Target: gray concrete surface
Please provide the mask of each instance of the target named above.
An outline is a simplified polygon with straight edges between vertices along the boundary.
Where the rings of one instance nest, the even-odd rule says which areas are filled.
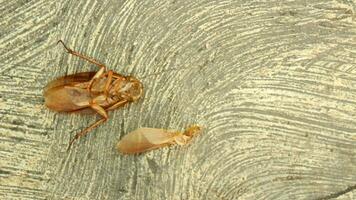
[[[356,27],[355,18],[356,2],[351,0],[322,0],[270,1],[214,0],[126,1],[63,1],[0,0],[0,192],[0,199],[156,199],[211,199],[215,200],[256,199],[356,199]],[[96,116],[65,115],[52,112],[43,106],[43,87],[55,77],[82,71],[96,70],[96,67],[69,55],[55,42],[62,38],[69,46],[106,64],[109,68],[126,75],[131,74],[141,79],[145,87],[144,97],[138,102],[110,114],[111,120],[78,142],[68,154],[66,150],[70,137],[94,121]],[[141,126],[181,129],[192,123],[198,123],[205,127],[204,131],[190,146],[165,148],[138,156],[122,156],[113,147],[123,135]]]

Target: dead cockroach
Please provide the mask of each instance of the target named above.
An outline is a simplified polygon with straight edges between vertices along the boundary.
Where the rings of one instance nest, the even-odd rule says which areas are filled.
[[[61,40],[57,42],[62,44],[68,53],[83,59],[98,66],[99,70],[95,72],[83,72],[58,78],[47,85],[44,90],[45,104],[49,109],[60,112],[75,113],[98,113],[102,118],[77,134],[75,136],[70,142],[68,147],[68,151],[75,140],[85,135],[93,129],[106,121],[109,117],[107,112],[121,107],[129,103],[137,100],[142,96],[143,88],[142,83],[134,77],[130,76],[126,76],[116,73],[111,70],[106,71],[106,66],[100,63],[95,60],[70,49]]]
[[[121,152],[125,154],[135,154],[163,147],[174,144],[183,145],[187,144],[193,137],[195,135],[202,129],[199,126],[195,125],[189,127],[183,132],[172,130],[168,130],[153,128],[140,128],[133,131],[124,136],[117,144],[117,149]]]

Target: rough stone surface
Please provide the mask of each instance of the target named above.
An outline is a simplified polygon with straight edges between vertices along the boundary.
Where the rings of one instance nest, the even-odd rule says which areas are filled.
[[[257,199],[356,199],[356,3],[352,0],[247,1],[243,0],[144,0],[71,1],[57,0],[0,0],[0,199],[156,199],[210,199],[214,200]],[[70,152],[65,151],[70,138],[95,120],[96,116],[67,115],[51,112],[43,106],[43,87],[53,78],[82,71],[97,70],[95,66],[66,54],[62,46],[55,43],[62,38],[69,47],[97,59],[119,73],[133,75],[141,79],[145,87],[144,97],[136,103],[110,113],[110,120],[74,145]],[[190,146],[165,148],[138,156],[122,156],[113,147],[123,135],[139,127],[182,129],[193,122],[205,127],[203,132]]]

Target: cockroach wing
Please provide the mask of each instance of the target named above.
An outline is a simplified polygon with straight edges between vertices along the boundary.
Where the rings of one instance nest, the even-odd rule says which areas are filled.
[[[69,112],[78,110],[88,106],[91,99],[89,92],[84,89],[73,86],[81,83],[88,82],[95,74],[95,72],[83,72],[79,73],[62,77],[52,81],[46,86],[44,90],[45,104],[50,109],[57,111]]]
[[[80,72],[82,73],[78,73],[61,77],[58,78],[48,83],[46,87],[45,86],[44,91],[45,95],[50,89],[60,86],[71,85],[78,83],[86,82],[92,79],[96,72]]]
[[[117,145],[118,150],[123,153],[131,154],[144,152],[150,150],[162,147],[171,144],[174,140],[176,133],[161,129],[151,128],[140,128],[126,135],[121,139]]]
[[[48,90],[45,94],[45,105],[49,108],[56,111],[69,112],[79,110],[81,109],[89,106],[89,103],[92,98],[89,92],[85,89],[69,86],[59,86]]]

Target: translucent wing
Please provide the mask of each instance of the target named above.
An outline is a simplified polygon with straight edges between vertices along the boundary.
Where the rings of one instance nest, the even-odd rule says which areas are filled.
[[[162,129],[150,128],[139,128],[132,132],[131,132],[123,137],[119,142],[117,146],[118,150],[123,153],[133,154],[135,153],[139,153],[158,148],[171,144],[174,140],[176,133]]]
[[[146,151],[155,149],[166,146],[172,144],[184,145],[188,143],[195,135],[201,131],[201,127],[197,125],[192,125],[187,128],[184,133],[172,130],[168,130],[153,128],[140,128],[127,134],[118,142],[117,147],[119,151],[123,153],[130,154],[141,153]]]

